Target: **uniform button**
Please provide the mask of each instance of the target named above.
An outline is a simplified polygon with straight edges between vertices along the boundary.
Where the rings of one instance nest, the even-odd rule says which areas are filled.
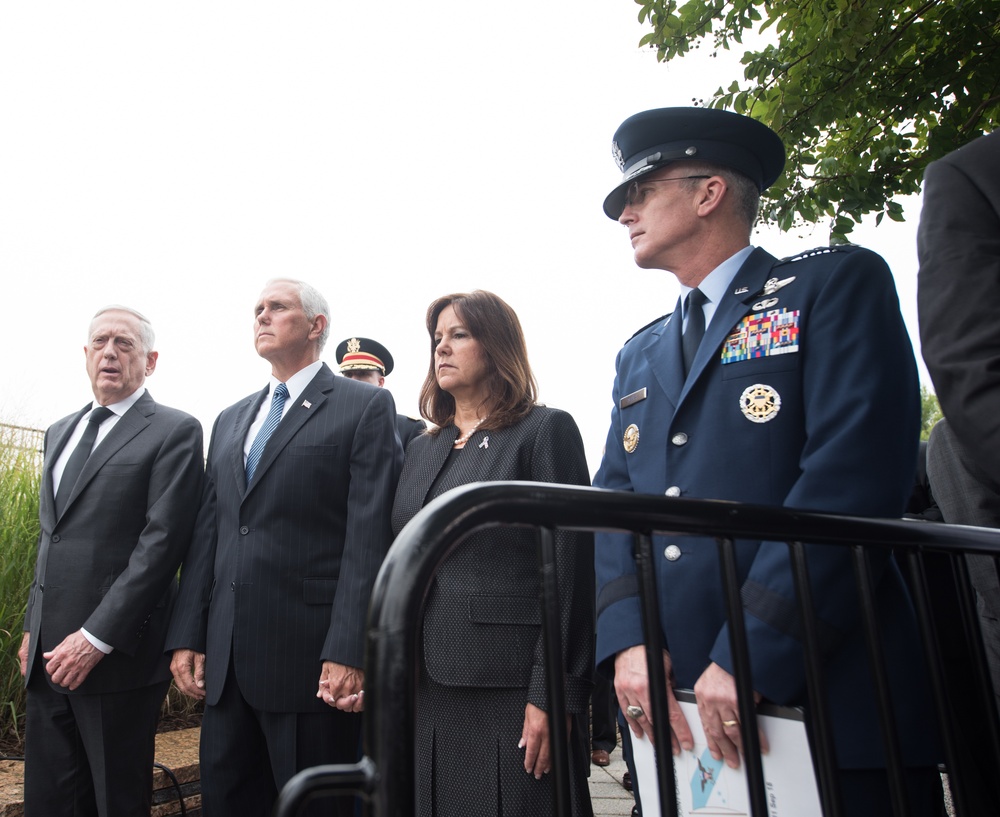
[[[234,591],[235,591],[235,581],[231,582],[231,590]]]
[[[56,534],[51,537],[51,542],[53,543],[57,543],[61,540],[61,536],[57,534]]]
[[[683,432],[679,432],[671,437],[671,442],[676,446],[681,446],[685,445],[688,441],[688,435]]]
[[[246,535],[248,534],[250,530],[248,526],[241,526],[240,531],[241,534]]]
[[[681,491],[679,487],[675,486],[671,486],[665,490],[665,496],[670,497],[680,497]]]
[[[671,544],[665,549],[664,554],[667,560],[672,561],[678,560],[681,556],[681,550],[678,545]]]

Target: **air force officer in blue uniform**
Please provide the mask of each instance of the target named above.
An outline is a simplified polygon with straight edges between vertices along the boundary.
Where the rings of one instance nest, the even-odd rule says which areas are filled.
[[[707,498],[875,517],[899,517],[913,483],[920,422],[917,373],[890,271],[880,256],[855,246],[825,248],[782,261],[748,243],[761,192],[778,179],[784,164],[784,148],[777,134],[752,119],[719,110],[675,108],[646,111],[624,121],[615,136],[614,150],[625,179],[606,197],[604,212],[627,228],[637,266],[673,272],[683,290],[676,310],[635,334],[618,355],[610,429],[596,486],[665,496]],[[678,687],[695,689],[709,749],[732,765],[738,764],[738,708],[717,551],[710,540],[682,537],[654,541],[665,664]],[[848,814],[889,813],[882,748],[848,550],[807,545],[808,563],[824,640],[825,669],[845,806]],[[784,704],[807,704],[801,643],[795,634],[796,601],[785,544],[744,541],[737,549],[756,697]],[[912,608],[894,561],[875,553],[877,616],[881,623],[906,764],[922,808],[932,801],[937,757]],[[620,707],[649,711],[650,699],[630,536],[602,533],[596,540],[598,592],[598,661],[604,671],[613,670]],[[683,715],[671,719],[676,740],[686,749],[694,745]],[[629,721],[636,735],[652,729],[646,713]]]

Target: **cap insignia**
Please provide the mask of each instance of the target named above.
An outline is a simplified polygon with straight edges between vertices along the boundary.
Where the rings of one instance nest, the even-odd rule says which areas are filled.
[[[616,141],[613,141],[612,146],[612,153],[619,170],[624,171],[625,167],[624,158],[620,147]]]
[[[361,344],[358,338],[352,338],[348,341],[347,348],[347,352],[350,354],[355,354],[359,352],[361,348]]]

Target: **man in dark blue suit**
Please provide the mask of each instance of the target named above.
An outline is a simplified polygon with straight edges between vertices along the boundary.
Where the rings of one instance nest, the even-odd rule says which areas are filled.
[[[278,791],[298,770],[315,765],[350,762],[357,758],[360,710],[363,704],[365,623],[371,587],[391,540],[390,511],[403,455],[395,429],[396,409],[388,391],[336,376],[319,358],[329,332],[329,309],[323,296],[304,282],[282,279],[269,282],[256,305],[254,326],[256,351],[272,365],[269,386],[224,410],[215,423],[208,456],[205,491],[191,550],[182,570],[180,595],[167,640],[175,680],[183,691],[206,702],[200,754],[204,810],[213,817],[270,814]],[[334,814],[353,815],[353,803],[340,797]]]
[[[643,112],[625,121],[615,135],[615,153],[625,177],[604,202],[605,213],[627,228],[638,267],[671,271],[682,285],[677,310],[638,332],[618,355],[610,433],[595,486],[659,495],[707,498],[879,517],[902,514],[913,482],[920,416],[915,363],[889,270],[880,256],[854,246],[824,248],[781,261],[749,243],[761,192],[776,180],[784,166],[784,147],[776,134],[753,119],[718,110],[674,108]],[[738,708],[717,551],[711,541],[686,537],[655,540],[664,665],[678,687],[694,688],[709,750],[733,766],[739,764]],[[807,546],[809,569],[820,617],[835,742],[848,814],[889,813],[881,745],[849,554],[845,549]],[[745,541],[737,549],[756,698],[806,706],[801,642],[796,635],[796,602],[785,544]],[[912,609],[895,562],[876,553],[876,596],[907,766],[916,767],[910,783],[925,807],[935,786],[936,755]],[[595,547],[598,584],[598,662],[613,672],[621,710],[644,713],[628,722],[636,736],[650,730],[648,680],[630,538],[601,533]],[[692,748],[692,735],[669,689],[675,747]]]

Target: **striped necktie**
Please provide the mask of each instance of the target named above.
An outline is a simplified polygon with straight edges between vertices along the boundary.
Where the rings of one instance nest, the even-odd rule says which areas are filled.
[[[284,405],[288,395],[287,385],[280,383],[274,390],[270,409],[264,423],[254,440],[247,456],[246,467],[246,473],[247,485],[251,482],[254,473],[269,438],[281,420]]]

